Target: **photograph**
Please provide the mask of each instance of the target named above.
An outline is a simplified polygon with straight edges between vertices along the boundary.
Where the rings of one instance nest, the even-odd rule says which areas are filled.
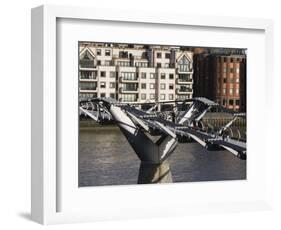
[[[143,44],[91,41],[79,41],[77,56],[79,93],[77,91],[79,116],[78,161],[78,171],[79,187],[170,183],[239,180],[247,180],[247,121],[246,84],[247,48],[223,47],[207,47],[185,46],[173,44]]]

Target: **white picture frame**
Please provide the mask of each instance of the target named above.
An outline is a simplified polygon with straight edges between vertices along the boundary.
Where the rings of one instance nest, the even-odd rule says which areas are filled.
[[[175,15],[156,12],[120,11],[111,10],[60,6],[45,5],[32,9],[32,166],[31,211],[33,220],[42,224],[50,224],[100,220],[180,215],[196,213],[254,210],[264,210],[272,207],[272,185],[270,161],[270,141],[265,137],[264,148],[256,149],[251,144],[259,138],[253,134],[249,141],[250,160],[248,172],[250,179],[245,182],[240,181],[228,183],[228,189],[224,188],[223,182],[211,182],[171,185],[160,188],[156,185],[150,186],[107,187],[93,191],[89,190],[83,192],[85,197],[94,194],[101,202],[94,201],[87,206],[87,201],[71,196],[62,182],[64,177],[59,175],[61,171],[60,166],[62,159],[57,155],[58,147],[58,133],[57,101],[60,90],[57,84],[57,41],[58,23],[60,19],[101,21],[106,23],[121,22],[125,24],[135,23],[149,25],[153,27],[162,26],[164,31],[166,26],[170,28],[180,27],[182,31],[186,27],[198,28],[202,30],[210,28],[229,31],[233,30],[256,31],[261,35],[259,42],[263,55],[261,63],[260,83],[256,83],[256,88],[261,90],[261,104],[268,109],[272,109],[274,104],[272,88],[274,83],[273,74],[273,24],[272,20],[240,18],[185,15]],[[149,200],[149,208],[146,210],[147,204],[143,205],[143,198],[138,202],[130,202],[133,193],[135,197],[144,193],[159,194],[159,189],[164,190],[161,198],[175,196],[183,197],[187,188],[191,190],[195,188],[192,194],[198,194],[194,201],[166,200],[163,206],[159,200]],[[223,189],[232,194],[237,187],[243,191],[237,191],[237,196],[232,198],[221,196],[221,200],[214,194],[219,190]],[[256,104],[254,103],[247,108],[252,119],[258,119],[268,116],[264,110],[260,116],[254,117]],[[206,191],[206,187],[215,198],[205,198],[200,200],[200,195],[197,191]],[[128,201],[124,201],[125,205],[121,203],[114,203],[114,194],[118,194],[123,198],[127,197]],[[250,152],[257,152],[262,153],[263,159],[257,161]],[[254,130],[254,122],[249,122],[248,128],[251,135]],[[65,210],[59,207],[62,199],[68,202]],[[78,172],[69,165],[63,165],[74,174]],[[250,90],[249,100],[258,93]],[[259,167],[263,167],[259,175],[253,175]],[[262,131],[269,132],[274,127],[265,127]],[[244,188],[247,195],[242,198]],[[249,68],[251,72],[253,66],[250,62]],[[108,195],[107,200],[104,194]]]

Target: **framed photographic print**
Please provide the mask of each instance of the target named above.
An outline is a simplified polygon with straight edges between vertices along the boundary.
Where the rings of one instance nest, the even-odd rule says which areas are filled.
[[[207,181],[237,179],[246,179],[246,62],[247,58],[246,49],[197,47],[163,45],[92,42],[79,41],[79,154],[79,186],[121,185],[178,182]]]
[[[172,15],[156,12],[132,12],[57,6],[42,6],[32,10],[32,219],[43,224],[115,219],[181,215],[196,213],[266,209],[271,207],[270,146],[267,138],[255,132],[257,125],[268,116],[265,111],[273,106],[270,90],[274,81],[272,73],[272,24],[271,20],[181,15]],[[261,132],[269,132],[272,127],[262,126]]]

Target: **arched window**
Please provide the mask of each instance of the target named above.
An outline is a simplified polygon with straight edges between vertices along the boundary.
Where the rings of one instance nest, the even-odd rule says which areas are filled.
[[[95,63],[94,58],[87,49],[82,55],[80,58],[80,67],[83,68],[93,68],[95,67]]]
[[[181,72],[189,72],[190,70],[190,62],[186,56],[183,56],[179,61],[178,63],[179,69]]]

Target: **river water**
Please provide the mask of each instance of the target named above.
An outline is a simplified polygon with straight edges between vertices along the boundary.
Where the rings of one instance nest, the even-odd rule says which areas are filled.
[[[98,128],[89,130],[81,129],[79,139],[79,186],[123,185],[133,184],[137,184],[140,162],[133,150],[121,132],[116,127],[107,127],[105,128]],[[174,153],[168,159],[172,176],[174,182],[214,181],[215,180],[229,180],[246,179],[246,161],[239,159],[227,151],[208,151],[196,143],[189,143],[187,144],[179,144]]]

